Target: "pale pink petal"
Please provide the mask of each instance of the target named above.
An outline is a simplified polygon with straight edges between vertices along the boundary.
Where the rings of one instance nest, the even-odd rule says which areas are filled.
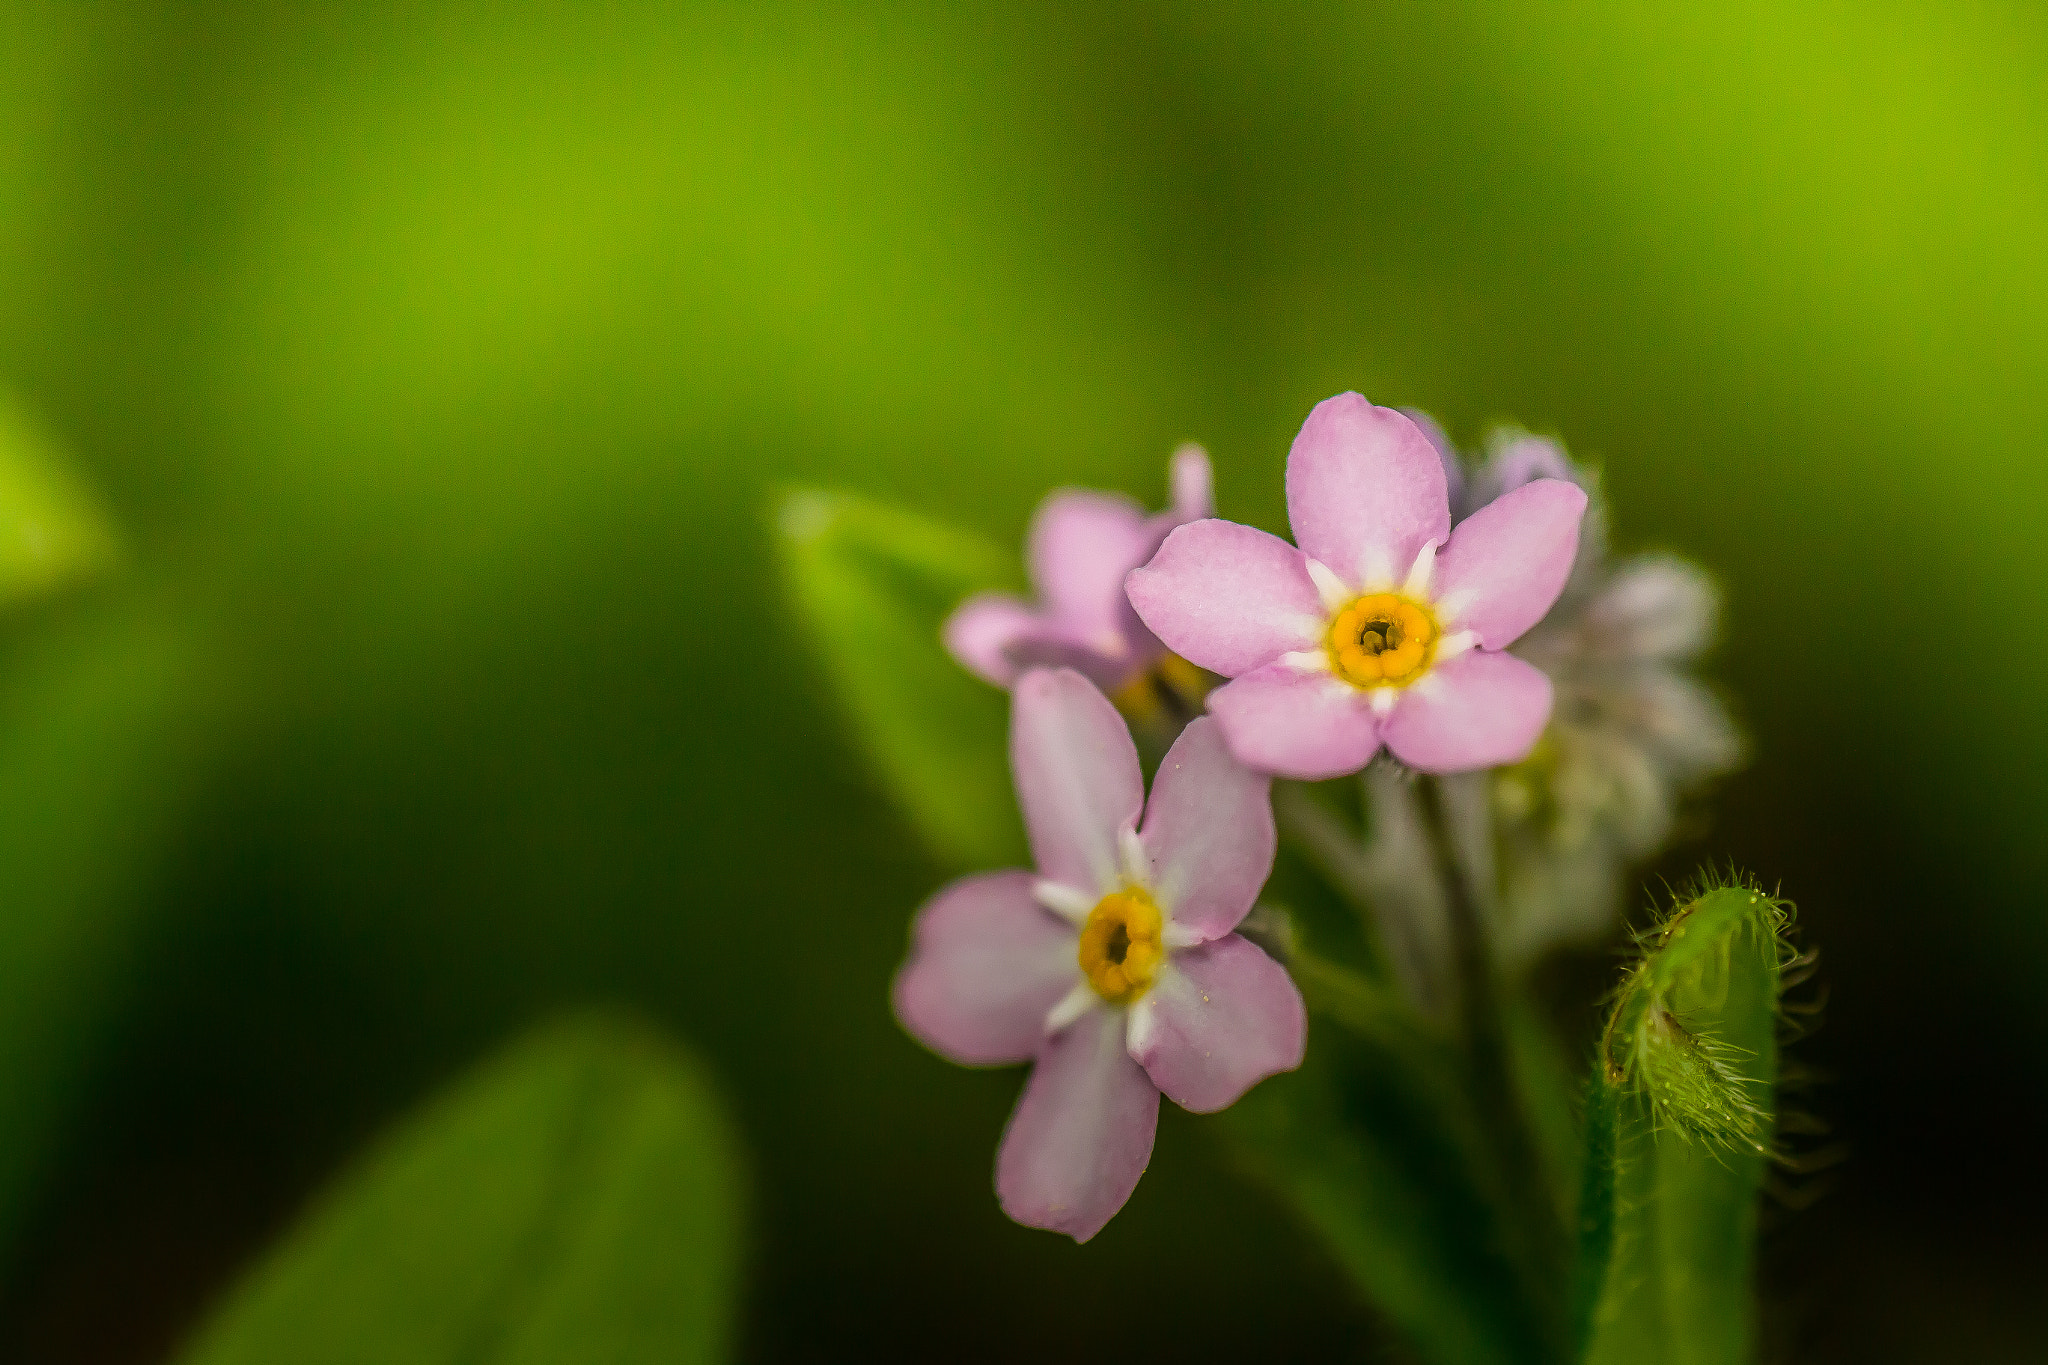
[[[1214,516],[1210,461],[1200,445],[1189,443],[1176,450],[1170,465],[1171,500],[1169,506],[1149,518],[1147,525],[1152,539],[1136,568],[1153,558],[1166,537],[1180,526]],[[1132,610],[1129,618],[1138,638],[1157,644],[1156,639]]]
[[[1718,610],[1718,591],[1706,573],[1693,564],[1669,556],[1646,555],[1623,562],[1586,610],[1587,633],[1592,646],[1607,658],[1621,661],[1690,659],[1712,642]]]
[[[1135,827],[1143,802],[1142,776],[1136,751],[1123,718],[1097,688],[1073,670],[1040,670],[1024,673],[1014,688],[1011,742],[1012,766],[1024,818],[1039,871],[1047,878],[1086,891],[1105,893],[1121,885],[1118,842],[1122,829]]]
[[[1029,604],[1007,594],[987,593],[968,598],[948,617],[942,633],[946,649],[963,667],[997,686],[1009,687],[1020,670],[1009,654],[1011,646],[1038,625],[1038,618]]]
[[[897,1017],[907,1031],[938,1054],[965,1065],[1004,1064],[1028,1060],[1042,1044],[1046,1015],[1080,979],[1076,930],[1033,899],[1034,875],[1020,870],[972,876],[952,883],[927,902],[916,918],[910,955],[896,976],[892,994]]]
[[[1382,729],[1390,751],[1410,767],[1433,773],[1449,773],[1511,764],[1527,756],[1548,721],[1552,704],[1552,684],[1540,669],[1513,655],[1475,650],[1434,666],[1420,682],[1405,689]]]
[[[1028,537],[1027,557],[1031,576],[1052,620],[1083,634],[1118,635],[1124,609],[1123,580],[1132,568],[1146,561],[1153,548],[1153,534],[1142,509],[1125,497],[1083,490],[1061,490],[1048,497],[1035,515]]]
[[[1083,674],[1106,694],[1114,694],[1158,657],[1159,647],[1133,614],[1114,651],[1104,650],[1113,641],[1101,635],[1084,636],[1061,625],[1040,620],[1020,631],[1010,642],[1006,652],[1018,675],[1031,669],[1070,668]]]
[[[1176,927],[1193,931],[1204,942],[1230,932],[1248,912],[1271,871],[1275,854],[1275,825],[1270,803],[1271,776],[1248,769],[1230,754],[1215,718],[1204,716],[1189,722],[1159,765],[1147,807],[1140,838],[1151,865],[1152,887]]]
[[[1508,427],[1494,430],[1488,438],[1488,457],[1480,468],[1474,483],[1474,504],[1481,506],[1539,479],[1550,479],[1578,483],[1577,471],[1562,446],[1550,439]]]
[[[1126,646],[1124,653],[1117,660],[1104,659],[1089,675],[1111,679],[1100,684],[1112,695],[1124,685],[1149,668],[1168,651],[1144,623],[1126,597],[1123,606],[1123,630]]]
[[[1239,761],[1256,770],[1306,780],[1319,780],[1358,771],[1379,749],[1380,731],[1365,694],[1325,672],[1303,673],[1281,663],[1251,672],[1209,694],[1208,707],[1218,720],[1230,750]]]
[[[1002,1208],[1016,1222],[1065,1233],[1081,1243],[1090,1239],[1124,1205],[1149,1162],[1157,1123],[1158,1089],[1125,1049],[1125,1013],[1100,1007],[1087,1013],[1046,1044],[1006,1129],[997,1158],[996,1184]]]
[[[1499,497],[1459,524],[1437,559],[1433,596],[1452,617],[1450,629],[1475,631],[1486,649],[1503,649],[1542,619],[1557,599],[1572,569],[1588,496],[1574,484],[1542,478]]]
[[[1113,694],[1157,659],[1162,649],[1125,602],[1122,610],[1125,618],[1120,631],[1080,630],[1036,611],[1018,599],[1002,594],[981,594],[964,602],[947,621],[943,635],[944,643],[957,662],[987,681],[1007,689],[1021,673],[1033,668],[1074,668],[1107,693]]]
[[[1728,772],[1741,764],[1744,740],[1720,700],[1696,679],[1665,668],[1641,668],[1601,689],[1612,717],[1626,725],[1657,760],[1668,780],[1684,786],[1710,775]]]
[[[1326,614],[1300,552],[1267,532],[1212,518],[1173,530],[1150,563],[1132,573],[1127,580],[1128,595],[1140,618],[1167,647],[1200,667],[1228,676],[1246,673],[1288,652],[1316,647]]]
[[[1462,460],[1439,423],[1427,413],[1417,408],[1403,407],[1397,410],[1411,420],[1430,442],[1436,451],[1445,473],[1448,504],[1454,515],[1465,502],[1466,481]]]
[[[1201,445],[1190,444],[1180,447],[1174,454],[1170,469],[1171,504],[1168,513],[1180,524],[1213,516],[1213,476],[1209,458]]]
[[[1134,1009],[1128,1039],[1132,1054],[1163,1093],[1188,1110],[1207,1114],[1230,1106],[1261,1078],[1299,1067],[1304,1054],[1306,1023],[1303,999],[1286,970],[1259,948],[1234,933],[1210,943],[1173,953],[1153,988]]]
[[[1425,542],[1442,542],[1451,530],[1443,460],[1424,432],[1398,410],[1376,407],[1354,392],[1324,400],[1311,412],[1289,454],[1286,483],[1289,518],[1296,545],[1348,582],[1361,585],[1369,576],[1388,575],[1396,582],[1405,577]]]

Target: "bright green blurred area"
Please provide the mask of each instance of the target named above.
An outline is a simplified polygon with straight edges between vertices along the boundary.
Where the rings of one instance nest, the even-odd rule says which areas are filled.
[[[885,1007],[909,912],[938,879],[843,739],[809,641],[794,637],[770,556],[769,492],[788,479],[846,487],[1014,541],[1050,484],[1122,487],[1156,504],[1176,441],[1210,445],[1225,515],[1281,526],[1280,460],[1312,402],[1345,388],[1435,411],[1461,439],[1511,416],[1603,461],[1623,545],[1668,545],[1724,573],[1731,601],[1719,673],[1747,711],[1759,759],[1672,868],[1729,853],[1797,901],[1835,989],[1828,1032],[1804,1047],[1837,1078],[1817,1104],[1858,1152],[1833,1195],[1766,1232],[1766,1329],[1803,1360],[2031,1359],[2043,1349],[2039,1180],[2048,931],[2039,823],[2048,812],[2048,651],[2026,627],[2048,588],[2040,382],[2048,332],[2048,20],[2024,5],[1094,7],[1001,14],[792,6],[11,5],[0,14],[0,379],[111,512],[127,554],[119,574],[12,610],[0,634],[0,937],[51,1006],[0,1043],[30,1079],[0,1102],[0,1220],[17,1222],[1,1338],[24,1360],[158,1360],[311,1188],[388,1117],[557,1003],[630,1001],[697,1046],[734,1100],[760,1185],[743,1353],[764,1361],[887,1349],[898,1356],[1147,1360],[1175,1349],[1372,1359],[1374,1329],[1328,1261],[1225,1164],[1209,1127],[1173,1113],[1133,1206],[1083,1251],[1002,1222],[987,1171],[1016,1077],[955,1072],[904,1039]]]

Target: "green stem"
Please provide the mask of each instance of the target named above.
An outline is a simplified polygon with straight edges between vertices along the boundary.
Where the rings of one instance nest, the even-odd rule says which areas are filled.
[[[1321,804],[1299,783],[1284,781],[1274,783],[1271,800],[1280,834],[1309,858],[1333,888],[1370,924],[1372,895],[1363,852],[1358,836],[1341,817]]]
[[[1583,1359],[1593,1342],[1596,1313],[1613,1253],[1616,1218],[1616,1175],[1620,1093],[1603,1064],[1596,1066],[1587,1098],[1585,1159],[1581,1181],[1576,1236],[1577,1245],[1570,1294],[1570,1324],[1573,1359]]]
[[[1549,1195],[1550,1186],[1519,1097],[1495,977],[1477,897],[1455,843],[1446,812],[1440,779],[1424,775],[1417,780],[1417,805],[1445,899],[1458,985],[1458,1007],[1475,1107],[1497,1168],[1506,1232],[1530,1292],[1531,1304],[1551,1325],[1561,1344],[1566,1333],[1562,1318],[1563,1272],[1568,1262],[1565,1232]]]

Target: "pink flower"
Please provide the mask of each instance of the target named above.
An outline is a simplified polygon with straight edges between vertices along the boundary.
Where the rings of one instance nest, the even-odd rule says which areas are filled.
[[[998,1151],[996,1182],[1002,1207],[1016,1221],[1088,1240],[1124,1205],[1150,1159],[1161,1092],[1196,1113],[1225,1109],[1261,1078],[1300,1065],[1307,1027],[1302,999],[1285,969],[1234,930],[1250,909],[1272,867],[1276,842],[1267,778],[1235,763],[1208,717],[1188,724],[1162,762],[1147,804],[1138,757],[1123,720],[1098,690],[1073,670],[1032,670],[1014,688],[1011,761],[1039,872],[1008,871],[963,878],[940,891],[918,912],[911,953],[893,985],[896,1014],[907,1030],[939,1054],[966,1066],[1036,1062]]]
[[[1289,518],[1299,548],[1262,531],[1215,519],[1175,529],[1149,564],[1128,576],[1128,594],[1138,614],[1165,645],[1196,665],[1231,678],[1208,702],[1234,755],[1254,769],[1316,780],[1359,770],[1384,746],[1410,767],[1441,774],[1517,762],[1531,750],[1551,713],[1552,685],[1540,669],[1502,651],[1543,617],[1556,600],[1573,565],[1586,494],[1572,483],[1542,477],[1506,493],[1451,528],[1444,462],[1428,437],[1406,416],[1348,392],[1316,405],[1294,443],[1286,469]]]
[[[964,602],[947,621],[943,636],[948,649],[964,667],[998,686],[1009,687],[1027,668],[1069,666],[1082,672],[1107,692],[1115,693],[1158,661],[1165,651],[1133,611],[1123,589],[1128,572],[1149,560],[1172,529],[1212,514],[1210,465],[1201,448],[1187,445],[1175,453],[1171,466],[1172,508],[1148,517],[1136,503],[1119,495],[1072,489],[1055,492],[1039,507],[1028,536],[1028,569],[1042,606],[1005,594],[980,594]]]

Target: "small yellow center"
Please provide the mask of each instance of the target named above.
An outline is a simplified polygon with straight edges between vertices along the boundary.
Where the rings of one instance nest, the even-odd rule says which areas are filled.
[[[1332,621],[1324,644],[1336,674],[1356,687],[1406,686],[1426,673],[1433,660],[1442,630],[1428,606],[1396,593],[1379,593],[1358,597],[1338,612]]]
[[[1146,890],[1129,888],[1104,897],[1091,912],[1079,936],[1078,963],[1093,989],[1108,1003],[1120,1005],[1133,1002],[1148,990],[1163,956],[1163,915]]]
[[[1190,714],[1200,714],[1209,683],[1201,670],[1179,656],[1168,653],[1150,668],[1130,680],[1111,697],[1113,703],[1130,718],[1152,725],[1166,717],[1169,711],[1179,711],[1175,727]]]

